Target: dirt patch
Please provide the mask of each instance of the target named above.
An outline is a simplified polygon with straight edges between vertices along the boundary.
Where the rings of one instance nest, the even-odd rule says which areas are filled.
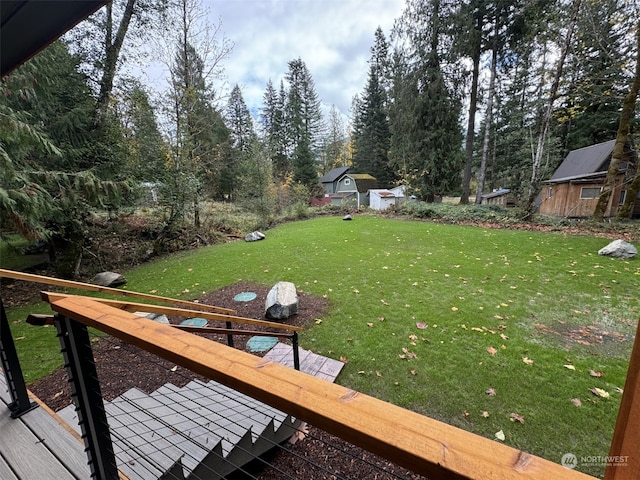
[[[616,331],[598,324],[582,325],[566,322],[558,322],[551,325],[537,323],[533,325],[539,334],[568,350],[579,348],[585,349],[593,354],[601,354],[611,356],[628,356],[634,336],[633,334],[627,334]]]

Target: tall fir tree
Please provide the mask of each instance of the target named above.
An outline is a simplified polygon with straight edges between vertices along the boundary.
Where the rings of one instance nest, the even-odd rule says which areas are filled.
[[[292,150],[293,180],[311,188],[318,187],[318,177],[316,163],[317,150],[322,128],[322,119],[321,104],[316,92],[313,79],[304,62],[299,58],[289,62],[289,69],[286,76],[289,87],[285,110],[287,129],[291,142]]]
[[[393,167],[389,162],[388,153],[390,146],[390,135],[388,112],[388,101],[386,85],[388,84],[388,45],[382,30],[379,26],[375,33],[375,43],[371,50],[371,56],[367,84],[354,113],[354,151],[353,155],[354,169],[361,173],[367,173],[377,178],[379,187],[388,188],[395,184],[396,178]]]
[[[280,182],[284,182],[287,176],[292,171],[291,162],[287,152],[288,146],[284,107],[286,99],[286,93],[283,82],[281,82],[279,92],[274,88],[273,83],[269,79],[263,98],[263,107],[260,112],[261,126],[263,138],[266,143],[267,149],[266,155],[270,158],[273,165],[273,172],[275,176]]]
[[[460,184],[460,176],[463,165],[461,147],[462,139],[459,122],[461,104],[449,85],[441,64],[441,54],[442,18],[449,13],[450,5],[440,0],[409,0],[404,13],[396,29],[396,34],[408,42],[405,53],[395,55],[391,129],[393,137],[392,149],[395,154],[392,160],[403,176],[402,180],[407,185],[409,192],[426,201],[432,201],[438,196],[458,191]]]

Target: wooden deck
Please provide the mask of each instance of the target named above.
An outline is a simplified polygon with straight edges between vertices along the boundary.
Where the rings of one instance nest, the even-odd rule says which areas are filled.
[[[90,470],[87,464],[87,459],[82,441],[77,438],[63,427],[46,408],[38,407],[16,419],[11,419],[8,405],[11,401],[4,374],[0,370],[0,480],[42,480],[46,471],[46,477],[58,480],[73,479],[86,479],[90,477]]]

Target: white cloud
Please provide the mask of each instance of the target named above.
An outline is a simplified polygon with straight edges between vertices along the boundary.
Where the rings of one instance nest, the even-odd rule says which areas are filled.
[[[319,97],[325,105],[335,104],[344,115],[348,114],[353,95],[362,91],[365,85],[371,48],[373,44],[375,29],[380,25],[387,37],[395,20],[402,12],[405,0],[204,0],[205,7],[209,8],[212,23],[222,22],[222,31],[235,45],[232,53],[224,63],[226,78],[231,87],[238,82],[242,90],[244,99],[250,109],[254,110],[262,106],[262,98],[268,79],[272,80],[276,89],[287,70],[289,60],[300,58],[305,62],[314,80]]]

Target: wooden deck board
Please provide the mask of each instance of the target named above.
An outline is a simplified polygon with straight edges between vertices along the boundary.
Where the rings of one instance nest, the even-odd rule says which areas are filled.
[[[0,415],[0,451],[5,460],[22,480],[37,479],[42,479],[45,471],[50,478],[63,479],[74,479],[74,477],[20,419],[11,419],[9,409],[4,407],[4,411]]]
[[[53,478],[89,478],[90,472],[83,444],[71,435],[43,408],[37,408],[28,412],[17,419],[12,419],[7,405],[10,403],[10,397],[4,374],[1,370],[0,373],[0,479],[18,478],[22,480],[42,480],[44,471]]]
[[[299,348],[300,366],[300,371],[331,382],[334,382],[344,366],[345,363]],[[262,357],[273,362],[293,368],[293,347],[283,343],[279,343]]]

